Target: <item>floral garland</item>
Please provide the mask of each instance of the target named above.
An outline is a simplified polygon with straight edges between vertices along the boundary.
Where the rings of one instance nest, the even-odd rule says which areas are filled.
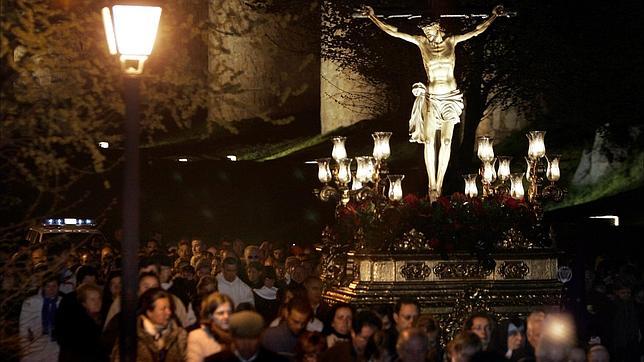
[[[499,195],[483,198],[470,198],[461,193],[455,193],[451,196],[440,197],[437,201],[432,203],[426,198],[420,198],[413,194],[407,194],[401,202],[388,202],[379,198],[365,200],[360,202],[352,201],[338,210],[336,226],[334,232],[336,239],[342,243],[355,243],[356,248],[371,251],[402,252],[416,249],[444,253],[456,251],[468,251],[481,256],[488,255],[506,241],[506,248],[508,238],[531,240],[530,245],[537,247],[548,246],[543,231],[528,203],[503,195]],[[406,243],[410,238],[421,242],[422,246],[409,247]]]

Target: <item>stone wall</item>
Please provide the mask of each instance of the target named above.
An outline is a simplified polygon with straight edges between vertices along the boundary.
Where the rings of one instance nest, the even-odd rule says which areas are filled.
[[[312,24],[304,19],[312,10],[305,4],[283,12],[253,9],[246,3],[233,0],[214,1],[210,0],[208,14],[214,29],[209,32],[209,47],[208,51],[211,91],[211,103],[209,107],[209,117],[228,123],[258,117],[266,119],[282,118],[311,109],[318,101],[317,96],[319,77],[319,60],[311,46],[311,39],[318,37],[315,30],[319,28],[319,24]]]

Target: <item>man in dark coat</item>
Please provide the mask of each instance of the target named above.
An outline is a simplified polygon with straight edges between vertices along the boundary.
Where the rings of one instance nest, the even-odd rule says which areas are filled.
[[[246,361],[261,362],[268,361],[283,362],[288,362],[286,358],[268,350],[261,346],[260,341],[260,336],[264,327],[264,322],[262,317],[258,313],[250,311],[241,311],[230,316],[230,330],[233,341],[230,350],[226,349],[206,358],[204,362],[242,362]]]

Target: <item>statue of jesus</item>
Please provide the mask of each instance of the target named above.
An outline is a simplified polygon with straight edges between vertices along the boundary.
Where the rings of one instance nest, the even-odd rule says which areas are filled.
[[[401,32],[395,27],[384,22],[377,18],[373,9],[369,6],[363,6],[362,12],[381,29],[390,35],[412,43],[419,47],[426,72],[428,80],[427,86],[421,83],[415,83],[411,92],[417,97],[410,121],[410,142],[424,143],[424,157],[429,180],[429,198],[433,201],[441,195],[443,179],[450,159],[451,141],[455,124],[460,122],[460,116],[464,107],[462,94],[459,90],[454,76],[455,60],[455,45],[483,33],[497,17],[504,15],[504,8],[498,4],[493,10],[491,16],[477,26],[473,31],[462,34],[446,36],[443,29],[437,21],[420,27],[425,35],[414,35]],[[438,162],[436,165],[436,151],[435,140],[437,131],[440,131],[440,148],[438,154]]]

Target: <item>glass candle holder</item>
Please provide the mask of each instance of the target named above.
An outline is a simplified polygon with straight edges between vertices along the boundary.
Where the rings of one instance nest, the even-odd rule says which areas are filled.
[[[402,186],[402,181],[405,176],[403,175],[388,175],[389,187],[388,196],[391,201],[398,201],[402,200],[403,195]]]
[[[510,192],[511,197],[517,200],[523,200],[525,192],[523,185],[523,179],[524,173],[512,173],[510,176],[511,185]]]
[[[332,154],[332,158],[337,162],[339,163],[341,159],[347,158],[347,154],[345,146],[346,137],[338,136],[332,138],[333,146]]]

